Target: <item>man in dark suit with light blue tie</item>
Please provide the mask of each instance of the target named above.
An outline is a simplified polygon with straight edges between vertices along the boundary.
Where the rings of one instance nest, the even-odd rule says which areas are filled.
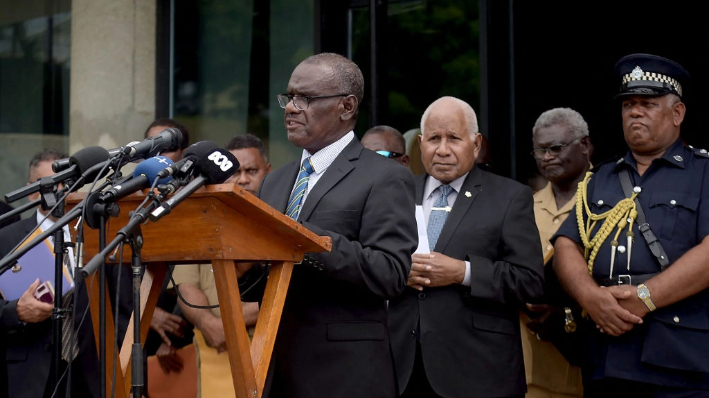
[[[422,158],[426,173],[416,178],[416,202],[422,205],[431,253],[417,253],[412,256],[412,267],[405,293],[389,302],[389,327],[401,398],[434,398],[523,396],[526,388],[518,315],[520,307],[542,296],[543,263],[538,232],[533,213],[533,196],[529,188],[509,179],[473,167],[482,143],[475,113],[467,103],[454,97],[442,97],[430,105],[422,117],[420,143]]]
[[[286,92],[278,96],[279,105],[285,109],[285,125],[289,141],[303,150],[301,158],[267,175],[262,183],[259,197],[267,203],[297,220],[316,234],[332,238],[332,252],[306,254],[305,260],[294,269],[281,319],[264,396],[297,398],[336,397],[395,398],[395,376],[386,325],[386,301],[403,293],[410,268],[410,258],[417,244],[413,176],[407,168],[363,147],[353,133],[363,93],[363,77],[357,65],[340,55],[324,53],[307,58],[293,70]]]

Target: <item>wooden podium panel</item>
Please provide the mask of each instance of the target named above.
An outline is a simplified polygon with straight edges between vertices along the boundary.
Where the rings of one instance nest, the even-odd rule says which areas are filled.
[[[145,342],[150,322],[165,275],[165,263],[197,263],[212,262],[225,331],[227,346],[237,398],[261,397],[263,390],[282,310],[294,264],[302,260],[306,252],[331,251],[331,238],[317,235],[234,184],[220,184],[201,188],[155,223],[149,222],[141,227],[144,244],[141,252],[142,260],[147,266],[141,289],[141,342]],[[244,321],[237,279],[235,261],[271,261],[271,268],[253,339],[250,344]],[[133,341],[131,320],[121,351],[116,379],[116,396],[127,397],[130,392],[130,347]],[[110,242],[128,222],[129,212],[137,208],[145,198],[145,193],[139,192],[118,201],[120,216],[108,219],[106,241]],[[84,227],[84,259],[86,263],[98,253],[98,231]],[[112,316],[106,316],[106,342],[114,341]],[[86,194],[74,193],[67,199],[67,207],[71,208],[81,201]],[[92,306],[92,315],[98,347],[98,329],[99,309]],[[92,287],[92,303],[98,303],[98,283],[86,283]],[[107,390],[112,384],[112,368],[107,366]],[[113,363],[112,350],[107,349],[106,364]],[[130,264],[130,253],[123,256],[123,264]]]

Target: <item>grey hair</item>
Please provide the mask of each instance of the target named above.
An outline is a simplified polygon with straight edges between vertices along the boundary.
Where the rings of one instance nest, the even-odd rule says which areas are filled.
[[[589,136],[589,130],[588,125],[580,113],[570,108],[555,108],[544,112],[537,119],[533,128],[533,133],[536,133],[539,129],[557,125],[566,126],[572,133],[574,138],[579,138],[585,136]]]
[[[302,63],[316,64],[328,70],[335,80],[339,93],[344,94],[350,94],[355,96],[361,105],[364,95],[364,79],[360,68],[352,61],[347,58],[335,53],[319,53],[311,56],[305,59]]]
[[[468,130],[473,138],[479,133],[477,117],[474,110],[467,102],[452,96],[445,96],[436,100],[427,107],[422,116],[420,129],[421,131],[421,135],[424,135],[424,126],[432,108],[438,103],[442,101],[451,101],[456,104],[463,113],[466,119]]]

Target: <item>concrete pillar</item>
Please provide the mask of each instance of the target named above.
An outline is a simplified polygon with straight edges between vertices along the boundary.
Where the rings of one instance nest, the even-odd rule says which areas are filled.
[[[124,145],[132,140],[142,140],[144,131],[155,117],[155,68],[156,0],[72,0],[70,119],[70,154],[87,146],[98,145],[108,149]]]

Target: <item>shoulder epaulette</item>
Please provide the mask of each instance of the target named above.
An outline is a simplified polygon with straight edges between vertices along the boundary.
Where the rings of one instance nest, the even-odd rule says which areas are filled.
[[[705,149],[701,148],[697,148],[690,146],[687,147],[694,153],[695,157],[697,157],[709,159],[709,152]]]

